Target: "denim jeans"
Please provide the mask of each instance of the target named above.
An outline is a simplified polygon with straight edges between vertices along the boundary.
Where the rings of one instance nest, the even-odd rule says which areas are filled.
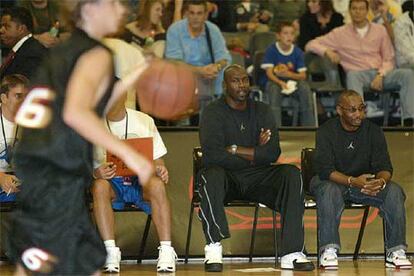
[[[359,189],[354,187],[350,188],[333,182],[328,180],[326,181],[320,180],[319,176],[314,176],[311,181],[310,188],[312,194],[316,197],[318,222],[319,230],[318,234],[320,243],[320,254],[328,247],[333,247],[340,251],[340,245],[339,228],[341,216],[346,202],[358,203],[375,207],[380,210],[380,215],[385,221],[385,245],[387,252],[392,252],[399,249],[407,249],[406,238],[406,219],[404,203],[406,197],[401,187],[395,182],[389,181],[386,187],[375,196],[371,196],[361,193]]]
[[[414,92],[412,88],[414,87],[414,71],[410,69],[406,68],[399,68],[391,71],[386,74],[383,80],[383,84],[384,88],[392,88],[397,86],[401,87],[399,92],[400,96],[400,101],[404,118],[414,118]],[[364,71],[351,71],[347,72],[346,80],[348,89],[354,90],[362,96],[364,88],[368,88],[375,77],[377,73],[377,70],[368,70]]]
[[[297,101],[299,104],[299,116],[300,122],[302,126],[315,126],[315,120],[313,110],[313,106],[312,93],[308,84],[306,81],[297,81],[297,90],[289,96],[291,100]],[[268,79],[265,91],[265,95],[267,98],[278,127],[281,126],[282,117],[282,103],[283,95],[281,92],[281,87],[277,84]]]

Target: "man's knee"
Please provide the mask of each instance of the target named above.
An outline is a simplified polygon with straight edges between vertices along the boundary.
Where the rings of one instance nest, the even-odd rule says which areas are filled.
[[[155,177],[152,177],[149,183],[143,187],[144,194],[144,198],[150,201],[154,200],[158,198],[160,199],[166,197],[166,190],[165,185],[159,177],[153,176]]]
[[[317,201],[325,202],[329,202],[342,201],[343,196],[342,193],[343,192],[340,185],[331,181],[327,180],[321,180],[318,178],[312,180],[312,191],[314,195],[317,199]]]
[[[94,199],[99,198],[106,198],[111,199],[112,189],[111,185],[108,180],[102,179],[98,179],[94,181],[94,182],[91,189],[92,195]]]
[[[388,185],[387,190],[386,189],[387,194],[386,198],[392,202],[399,202],[402,204],[404,204],[406,197],[405,193],[401,186],[398,184],[394,182],[390,182]]]
[[[222,167],[216,166],[213,166],[206,168],[201,171],[198,176],[200,185],[205,185],[209,187],[217,187],[224,186],[224,183],[226,179],[226,171]]]

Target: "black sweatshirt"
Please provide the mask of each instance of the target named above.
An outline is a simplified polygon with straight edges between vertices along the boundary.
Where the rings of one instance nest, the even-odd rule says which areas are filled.
[[[269,108],[266,104],[249,100],[248,101],[246,110],[242,111],[235,110],[228,106],[223,97],[211,103],[204,111],[200,124],[200,141],[203,153],[202,161],[204,166],[216,165],[228,170],[238,170],[253,166],[269,165],[277,160],[281,152],[279,144],[279,137],[274,118]],[[246,147],[254,147],[255,153],[253,163],[247,160],[227,152],[226,147],[234,144]],[[271,139],[264,145],[259,145],[259,137],[261,128],[271,130]]]
[[[346,131],[342,126],[338,116],[323,124],[316,133],[316,151],[314,163],[316,172],[319,176],[321,180],[328,180],[330,175],[334,170],[344,174],[356,177],[366,173],[375,174],[381,171],[388,171],[392,174],[393,168],[389,156],[386,142],[384,134],[380,127],[365,119],[358,130],[354,132]]]

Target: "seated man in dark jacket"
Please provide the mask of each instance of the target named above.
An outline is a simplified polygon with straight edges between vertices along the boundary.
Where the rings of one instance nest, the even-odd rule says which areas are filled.
[[[203,153],[202,161],[204,168],[199,175],[201,205],[199,213],[202,222],[207,244],[205,248],[205,270],[216,272],[222,270],[222,247],[219,241],[230,237],[228,225],[223,204],[231,200],[240,199],[263,203],[267,206],[281,213],[282,223],[281,265],[282,269],[306,270],[314,270],[314,265],[304,256],[304,231],[302,222],[304,209],[304,193],[299,170],[293,165],[272,165],[278,158],[281,152],[276,124],[269,107],[262,103],[249,100],[249,80],[245,69],[237,65],[231,65],[224,72],[224,83],[225,95],[211,104],[205,109],[200,126],[200,141]]]
[[[338,269],[337,253],[340,249],[339,227],[341,215],[344,208],[344,201],[348,201],[377,207],[380,211],[380,215],[385,219],[385,245],[387,253],[386,266],[404,269],[411,269],[412,265],[404,253],[407,248],[406,239],[406,220],[404,202],[406,197],[401,187],[391,180],[393,170],[383,132],[378,126],[365,119],[365,105],[362,98],[356,91],[346,90],[339,96],[336,108],[339,117],[334,118],[322,125],[316,133],[316,144],[315,167],[317,174],[311,181],[311,190],[316,197],[319,229],[320,253],[320,266],[326,269]]]

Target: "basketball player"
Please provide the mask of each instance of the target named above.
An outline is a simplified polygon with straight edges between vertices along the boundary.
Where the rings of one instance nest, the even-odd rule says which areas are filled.
[[[137,174],[141,183],[145,185],[153,173],[152,165],[132,149],[109,133],[100,118],[129,86],[133,84],[146,67],[145,63],[140,63],[130,77],[120,82],[114,82],[112,54],[109,49],[99,42],[104,36],[114,32],[118,29],[125,10],[118,0],[72,0],[64,2],[76,28],[68,41],[52,49],[50,54],[40,68],[34,81],[35,86],[24,102],[16,117],[16,121],[26,127],[23,131],[22,137],[15,154],[16,174],[22,182],[18,199],[19,208],[14,217],[9,251],[13,260],[17,262],[16,274],[21,275],[43,273],[55,275],[67,274],[74,275],[86,275],[99,274],[99,270],[105,263],[106,252],[103,243],[91,223],[84,198],[85,190],[92,181],[92,143],[111,151],[122,159],[128,167]]]

